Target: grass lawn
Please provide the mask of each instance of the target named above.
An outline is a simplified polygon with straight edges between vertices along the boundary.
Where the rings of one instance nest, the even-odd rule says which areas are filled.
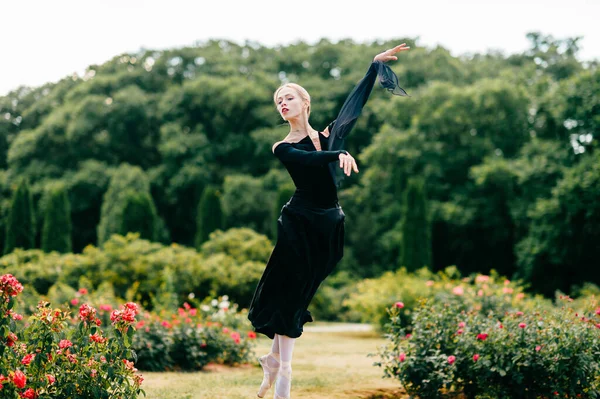
[[[313,332],[307,331],[296,341],[292,364],[293,372],[291,397],[295,399],[318,398],[336,399],[343,398],[378,399],[407,398],[400,388],[397,380],[383,379],[382,369],[371,365],[378,357],[367,357],[366,354],[376,352],[378,346],[385,343],[385,339],[372,332]],[[157,373],[145,372],[143,386],[149,399],[229,399],[256,398],[256,392],[262,379],[262,370],[256,361],[250,365],[239,367],[209,366],[206,371],[183,373]],[[262,335],[258,336],[256,351],[257,356],[268,352],[272,341]],[[264,398],[272,398],[274,387],[272,387]]]

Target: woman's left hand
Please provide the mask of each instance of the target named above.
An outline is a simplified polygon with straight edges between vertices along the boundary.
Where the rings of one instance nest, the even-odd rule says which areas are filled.
[[[406,46],[406,43],[402,43],[402,44],[395,47],[387,50],[379,54],[374,57],[374,61],[378,61],[385,62],[392,60],[397,60],[398,58],[393,55],[401,51],[406,51],[410,49],[410,47]]]
[[[355,160],[349,153],[345,154],[341,153],[343,154],[339,154],[340,168],[344,169],[344,173],[349,177],[352,171],[356,173],[360,172],[359,171]]]

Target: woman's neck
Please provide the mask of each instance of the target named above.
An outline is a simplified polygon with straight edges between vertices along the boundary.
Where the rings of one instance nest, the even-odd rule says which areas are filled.
[[[302,138],[308,135],[314,137],[317,131],[311,127],[307,120],[300,121],[296,120],[290,120],[290,131],[287,137],[295,137]]]

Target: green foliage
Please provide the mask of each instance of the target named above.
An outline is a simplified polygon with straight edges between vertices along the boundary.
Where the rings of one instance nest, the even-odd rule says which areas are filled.
[[[388,328],[389,345],[380,351],[382,361],[375,364],[384,367],[384,376],[398,379],[410,395],[431,398],[450,398],[462,393],[467,398],[536,398],[553,396],[570,397],[596,397],[600,391],[598,376],[600,369],[597,353],[599,349],[598,330],[600,309],[596,298],[587,303],[584,313],[577,313],[568,307],[545,309],[535,308],[529,311],[511,310],[493,307],[481,309],[466,306],[459,300],[444,302],[433,300],[422,300],[413,313],[411,334],[407,336],[400,315],[402,309],[395,307],[390,309],[390,321]],[[502,304],[502,297],[494,301]]]
[[[64,185],[48,190],[44,210],[44,222],[42,232],[42,239],[41,246],[42,250],[46,252],[57,251],[63,253],[71,252],[72,248],[71,237],[72,233],[71,216],[71,209],[69,199]]]
[[[539,199],[528,215],[532,221],[528,235],[517,245],[517,252],[521,276],[532,283],[535,289],[550,296],[557,288],[567,293],[574,285],[580,285],[585,282],[600,282],[600,273],[596,265],[600,250],[595,239],[600,233],[600,209],[595,192],[592,187],[600,187],[600,153],[596,152],[592,154],[583,154],[578,164],[568,170],[552,191],[551,197],[547,199]],[[565,242],[569,242],[568,247],[561,244]]]
[[[423,267],[431,267],[431,228],[423,180],[409,179],[403,201],[403,217],[400,223],[402,231],[402,242],[400,262],[400,266],[406,267],[409,271],[413,271]]]
[[[68,311],[58,308],[52,308],[48,302],[40,301],[35,312],[26,323],[18,321],[19,317],[12,310],[16,297],[23,288],[18,281],[9,275],[3,275],[0,282],[0,339],[7,344],[0,347],[0,374],[7,377],[2,382],[2,397],[12,399],[22,398],[67,397],[81,397],[99,399],[117,395],[127,398],[133,398],[144,392],[140,387],[143,380],[131,360],[135,358],[135,354],[130,348],[129,339],[133,336],[134,330],[131,324],[135,321],[138,307],[134,304],[127,304],[118,311],[120,315],[127,314],[126,320],[117,315],[114,323],[115,329],[105,332],[97,325],[96,310],[88,305],[82,306],[77,317],[71,316]],[[94,384],[81,384],[90,379],[94,380]]]
[[[111,178],[108,189],[104,195],[100,220],[98,227],[98,244],[102,245],[105,241],[109,239],[111,234],[120,234],[124,216],[124,210],[129,190],[139,193],[149,193],[149,183],[147,178],[143,171],[138,167],[123,164],[116,170]]]
[[[155,241],[157,237],[157,213],[152,198],[149,193],[143,192],[136,192],[132,190],[127,190],[124,200],[122,216],[122,223],[118,233],[125,235],[130,232],[135,232],[139,233],[141,238]]]
[[[568,195],[553,195],[553,188],[586,157],[597,152],[599,63],[579,61],[580,37],[559,39],[535,31],[527,35],[531,47],[523,52],[506,56],[497,52],[455,58],[445,47],[423,48],[412,38],[398,38],[359,44],[347,39],[335,44],[324,39],[313,45],[302,42],[271,48],[250,42],[239,44],[223,40],[211,40],[192,47],[121,54],[100,65],[89,66],[83,77],[70,77],[35,88],[20,88],[0,98],[0,245],[6,243],[12,192],[22,177],[29,180],[34,209],[44,209],[44,193],[50,186],[64,184],[72,207],[72,251],[82,253],[89,244],[101,245],[121,228],[126,186],[153,198],[157,216],[155,241],[198,247],[197,231],[199,202],[207,186],[221,187],[225,227],[247,227],[274,238],[273,209],[280,207],[277,191],[291,181],[270,147],[290,130],[275,111],[271,93],[283,82],[298,82],[311,93],[311,125],[320,131],[333,120],[351,89],[362,77],[375,53],[405,41],[412,49],[390,65],[412,98],[399,98],[375,87],[347,143],[347,149],[358,158],[361,173],[348,179],[338,196],[349,221],[344,258],[338,267],[356,277],[374,277],[397,267],[403,236],[397,225],[403,215],[401,199],[410,177],[421,176],[427,183],[428,206],[431,213],[432,271],[455,265],[465,274],[495,270],[505,275],[535,276],[534,270],[573,269],[577,258],[577,276],[532,286],[552,297],[553,290],[586,280],[599,284],[595,271],[584,255],[597,235],[594,229],[585,232],[585,250],[576,233],[546,232],[554,224],[565,231],[589,229],[589,216],[568,217],[560,209],[571,209]],[[597,186],[589,185],[582,197],[597,196]],[[117,174],[122,182],[109,189],[109,180]],[[42,214],[32,223],[42,226]],[[94,261],[90,273],[100,273]]]
[[[227,227],[247,227],[266,235],[271,229],[271,208],[267,205],[271,203],[270,193],[264,191],[262,179],[244,175],[231,175],[225,177],[223,185],[223,193],[222,200],[223,210],[226,216]]]
[[[221,192],[215,187],[206,187],[199,202],[196,221],[196,231],[195,246],[199,249],[203,243],[209,239],[209,235],[214,231],[223,228],[224,218],[220,200],[221,196]]]
[[[7,219],[4,249],[4,253],[7,254],[11,252],[16,248],[28,249],[35,248],[35,217],[33,204],[27,180],[23,179],[17,187],[13,195],[11,205]]]
[[[266,236],[260,235],[249,229],[232,229],[224,232],[218,231],[211,234],[211,239],[203,244],[201,253],[189,248],[174,244],[167,246],[141,239],[137,233],[124,236],[114,235],[100,248],[88,245],[83,254],[60,254],[56,252],[46,254],[39,250],[16,251],[0,259],[0,270],[14,275],[26,284],[33,285],[39,294],[51,296],[54,303],[63,303],[75,298],[75,291],[82,287],[99,291],[102,286],[107,295],[97,298],[110,302],[113,297],[130,300],[134,299],[150,310],[156,305],[163,307],[174,302],[181,302],[191,294],[200,297],[228,294],[232,299],[243,306],[248,306],[273,246]]]
[[[484,311],[491,309],[498,311],[508,311],[518,306],[523,310],[538,306],[550,307],[549,301],[536,297],[526,297],[524,293],[525,287],[519,282],[513,282],[501,277],[493,270],[491,275],[480,275],[462,278],[456,267],[449,267],[442,271],[434,273],[425,267],[410,274],[405,268],[401,268],[394,272],[386,272],[377,278],[360,280],[351,287],[349,296],[344,302],[351,312],[359,317],[361,321],[372,323],[382,329],[389,320],[387,310],[392,304],[400,302],[403,310],[399,314],[404,326],[409,326],[412,313],[422,299],[431,299],[443,303],[459,300],[464,306]]]
[[[206,298],[213,305],[203,304],[198,309],[185,302],[183,308],[179,308],[176,315],[165,310],[158,314],[148,315],[139,323],[141,327],[134,340],[133,347],[138,355],[138,367],[143,370],[154,371],[177,370],[202,370],[209,362],[232,365],[238,365],[249,361],[256,334],[251,331],[246,311],[238,311],[237,305],[231,305],[225,296],[217,299]]]
[[[201,252],[204,256],[208,256],[218,254],[225,254],[233,258],[236,262],[241,263],[251,261],[266,263],[272,251],[272,244],[267,237],[247,228],[233,228],[226,231],[216,231],[211,234],[210,240],[202,245]]]

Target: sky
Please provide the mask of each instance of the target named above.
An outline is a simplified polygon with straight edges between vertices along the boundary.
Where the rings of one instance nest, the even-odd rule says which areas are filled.
[[[211,39],[228,39],[241,44],[248,39],[269,47],[302,41],[313,44],[324,38],[336,42],[342,39],[352,39],[356,42],[370,42],[404,37],[417,38],[417,46],[432,48],[440,44],[455,55],[500,51],[507,55],[524,51],[530,46],[525,34],[534,30],[558,39],[582,36],[579,58],[583,60],[600,59],[600,0],[412,0],[244,0],[105,0],[101,2],[86,0],[1,0],[0,5],[0,97],[21,85],[38,86],[48,82],[55,82],[75,72],[81,75],[89,65],[103,63],[122,53],[134,53],[143,48],[157,50],[187,46]]]

